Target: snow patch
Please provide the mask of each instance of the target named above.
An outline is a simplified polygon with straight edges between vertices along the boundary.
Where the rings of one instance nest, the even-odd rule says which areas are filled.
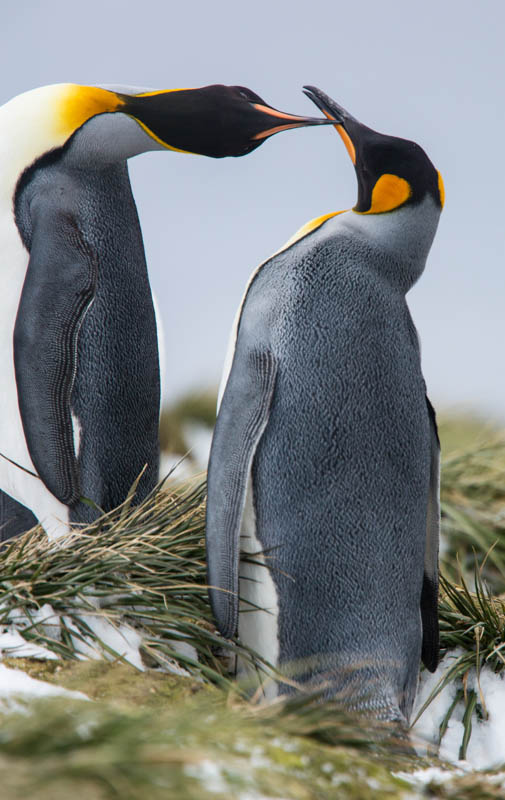
[[[488,715],[487,719],[478,719],[474,713],[472,720],[472,730],[465,761],[458,759],[464,731],[463,720],[465,706],[463,701],[457,702],[440,745],[439,757],[462,767],[482,770],[493,769],[505,764],[505,681],[502,674],[496,674],[485,665],[480,672],[479,682],[474,668],[468,672],[467,691],[475,691],[479,702],[482,694]],[[418,751],[424,754],[426,748],[418,740],[437,746],[438,742],[440,725],[456,696],[457,686],[452,680],[423,713],[412,729],[414,745]],[[445,656],[434,674],[422,673],[419,690],[413,719],[440,680],[453,665],[456,658],[462,654],[462,650],[455,650]]]
[[[95,635],[99,639],[100,643],[82,633],[69,616],[63,616],[62,619],[72,636],[72,642],[77,652],[90,659],[99,660],[103,658],[107,660],[115,660],[119,657],[125,660],[141,671],[145,670],[140,654],[139,649],[142,644],[142,639],[139,633],[129,626],[122,624],[116,624],[101,614],[79,614],[79,618]]]
[[[89,636],[83,634],[69,616],[57,614],[50,604],[46,603],[39,609],[31,610],[29,617],[23,610],[15,610],[10,613],[8,619],[9,623],[0,634],[0,654],[10,657],[50,659],[58,659],[57,655],[41,645],[33,644],[23,638],[22,632],[37,625],[47,637],[61,642],[61,623],[74,634],[72,640],[76,651],[86,658],[97,660],[103,658],[114,661],[119,656],[141,671],[145,670],[140,653],[142,638],[138,632],[128,625],[112,621],[99,611],[101,601],[89,595],[88,602],[97,609],[97,613],[80,613],[79,618],[91,630],[104,646],[102,647]]]
[[[417,738],[433,745],[438,745],[439,728],[449,708],[455,697],[457,690],[455,683],[451,681],[428,706],[411,730],[416,748],[419,743],[420,754],[426,754],[421,742],[417,742]],[[441,661],[435,673],[422,672],[418,689],[415,706],[411,717],[415,720],[421,708],[427,700],[431,693],[447,672],[453,665],[457,658],[461,656],[463,651],[458,649],[451,652]]]
[[[170,640],[170,643],[174,651],[180,655],[198,662],[198,654],[195,647],[187,642],[184,641],[179,638]],[[181,636],[176,630],[172,629],[168,629],[167,633],[172,633]]]
[[[46,603],[39,609],[30,610],[29,615],[23,610],[13,610],[8,617],[9,624],[0,629],[0,656],[47,659],[58,659],[57,655],[47,648],[27,641],[23,636],[23,632],[37,625],[39,630],[49,638],[60,642],[62,638],[62,625],[69,632],[77,655],[82,660],[112,660],[123,659],[141,671],[146,670],[141,655],[143,638],[141,633],[129,625],[118,620],[109,618],[101,606],[112,602],[113,595],[105,599],[87,595],[86,602],[91,608],[89,613],[85,610],[79,613],[78,618],[55,612],[51,605]],[[182,640],[174,629],[173,634],[178,637],[170,642],[174,651],[185,658],[198,662],[198,654],[193,645]],[[190,672],[168,657],[164,657],[162,669],[176,675],[191,678]],[[86,632],[85,628],[89,628],[90,634]],[[81,629],[79,622],[84,623]]]
[[[465,771],[461,769],[445,769],[438,767],[428,767],[426,768],[417,770],[411,773],[403,772],[392,772],[393,776],[417,786],[422,785],[427,785],[433,783],[441,786],[456,777],[464,776]]]
[[[37,625],[41,625],[44,633],[50,638],[60,639],[60,633],[59,620],[50,604],[45,604],[39,609],[34,609],[29,617],[24,611],[14,610],[7,616],[8,624],[0,627],[0,658],[5,657],[33,658],[38,659],[57,659],[56,655],[49,649],[41,645],[33,643],[23,637],[20,632]],[[5,608],[4,603],[1,608]]]
[[[31,658],[45,660],[57,660],[58,657],[51,651],[40,645],[26,641],[19,632],[12,625],[8,629],[4,629],[0,636],[0,659],[4,657],[11,658],[15,657],[22,658]]]
[[[80,692],[67,690],[40,680],[32,678],[21,670],[9,668],[4,665],[0,664],[0,710],[5,711],[10,711],[19,710],[23,707],[17,701],[21,698],[27,698],[31,699],[50,696],[63,696],[83,700],[88,700],[87,696]]]
[[[185,765],[184,770],[185,774],[198,780],[204,784],[206,791],[216,793],[222,793],[228,791],[228,786],[222,775],[222,769],[220,766],[209,759],[203,759],[195,764]]]

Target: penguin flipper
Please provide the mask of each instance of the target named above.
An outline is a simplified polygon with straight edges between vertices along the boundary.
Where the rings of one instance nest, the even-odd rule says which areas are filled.
[[[33,211],[33,228],[29,262],[18,309],[14,332],[14,361],[20,411],[28,449],[37,473],[54,496],[67,505],[73,505],[80,497],[77,463],[74,448],[70,401],[77,364],[77,337],[84,315],[94,296],[97,276],[97,260],[91,248],[85,241],[73,214],[38,204]]]
[[[233,365],[223,397],[213,436],[208,472],[208,488],[206,532],[209,596],[218,627],[223,636],[229,638],[235,635],[238,623],[239,589],[240,529],[253,457],[268,420],[275,384],[277,361],[268,349],[255,349],[250,352],[248,358]]]
[[[435,412],[427,396],[426,398],[427,407],[430,423],[431,447],[431,460],[429,493],[427,511],[426,541],[424,575],[421,597],[421,612],[423,632],[422,651],[421,657],[426,668],[432,673],[436,670],[439,660],[438,586],[439,581],[438,564],[438,559],[440,524],[440,507],[439,494],[440,472],[440,444],[437,429]]]

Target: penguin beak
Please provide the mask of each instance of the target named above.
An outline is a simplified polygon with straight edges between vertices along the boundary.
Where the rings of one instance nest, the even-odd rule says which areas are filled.
[[[349,133],[349,128],[353,128],[356,125],[361,127],[361,124],[341,106],[319,89],[313,86],[304,86],[303,89],[305,95],[324,113],[328,120],[334,124],[337,131],[342,139],[353,164],[356,165],[356,148]]]
[[[262,140],[270,136],[282,131],[294,128],[309,126],[330,124],[334,121],[331,119],[315,118],[288,114],[263,104],[255,103],[251,103],[252,107],[258,114],[258,123],[269,126],[252,135],[252,140]]]
[[[307,126],[333,124],[333,119],[293,115],[278,110],[266,104],[262,98],[244,87],[211,85],[195,89],[166,90],[142,93],[132,96],[118,95],[125,103],[123,110],[134,118],[157,142],[169,148],[192,153],[197,153],[211,157],[242,156],[260,146],[268,137],[287,129]]]

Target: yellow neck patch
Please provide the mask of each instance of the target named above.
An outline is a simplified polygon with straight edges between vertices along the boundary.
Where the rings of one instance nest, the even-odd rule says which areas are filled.
[[[313,219],[301,227],[275,254],[276,255],[282,252],[290,247],[298,241],[321,226],[324,222],[333,217],[344,212],[345,211],[332,212]]]
[[[377,214],[391,211],[402,205],[408,200],[412,193],[410,185],[406,180],[395,175],[385,173],[377,181],[373,189],[370,209],[364,212],[355,212],[362,214]]]
[[[180,88],[165,90],[167,89],[159,90],[155,90],[147,92],[142,92],[135,95],[135,97],[148,97],[155,96],[172,92],[183,91],[192,91],[194,89],[186,87],[187,88]]]
[[[98,114],[121,111],[122,110],[134,119],[147,134],[157,143],[170,150],[183,153],[190,152],[173,147],[161,139],[146,125],[139,118],[127,112],[127,100],[112,91],[88,86],[71,85],[61,102],[59,122],[62,132],[68,137],[90,119]],[[140,93],[134,96],[141,98],[161,95],[176,91],[181,91],[181,89],[173,89],[171,90],[162,90]]]
[[[185,150],[171,146],[159,137],[143,122],[137,117],[135,115],[129,114],[130,117],[136,121],[139,125],[147,134],[151,138],[163,147],[172,151],[177,152],[194,155],[200,155],[197,153],[193,153],[190,151]],[[137,95],[140,96],[146,96],[144,95]]]
[[[74,85],[70,85],[59,105],[58,125],[62,134],[69,136],[90,119],[98,114],[117,111],[125,105],[125,101],[114,92],[95,87]]]
[[[445,201],[445,189],[443,180],[440,172],[438,172],[438,187],[441,206],[442,210],[443,209]]]

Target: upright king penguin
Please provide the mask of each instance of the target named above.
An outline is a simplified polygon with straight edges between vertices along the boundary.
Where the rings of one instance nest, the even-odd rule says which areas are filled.
[[[322,687],[352,709],[404,723],[409,719],[415,695],[421,658],[432,672],[438,663],[439,446],[434,411],[426,396],[417,334],[404,297],[424,269],[444,201],[443,181],[422,148],[413,142],[377,133],[356,120],[320,90],[306,86],[306,93],[334,123],[355,166],[359,197],[353,210],[328,214],[305,225],[289,242],[253,273],[237,315],[223,377],[220,404],[208,470],[207,551],[210,598],[219,629],[225,637],[236,635],[277,669],[290,668],[291,677],[306,685]],[[292,692],[292,684],[265,684],[265,695]]]
[[[136,497],[143,498],[158,479],[159,369],[155,314],[148,280],[141,232],[127,172],[127,158],[149,150],[174,150],[216,157],[239,156],[251,152],[272,134],[289,128],[317,124],[324,121],[283,113],[267,105],[260,97],[244,87],[215,85],[196,89],[152,91],[123,87],[98,87],[63,84],[39,88],[16,97],[0,108],[0,250],[2,289],[0,296],[0,490],[0,537],[28,528],[38,519],[51,537],[67,530],[69,521],[87,521],[97,513],[80,499],[88,498],[107,511],[120,503],[146,464]]]

